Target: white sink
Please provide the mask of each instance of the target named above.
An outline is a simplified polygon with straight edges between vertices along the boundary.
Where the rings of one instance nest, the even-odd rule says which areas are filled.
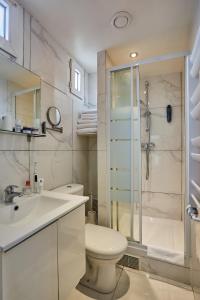
[[[0,224],[10,224],[22,221],[22,222],[26,223],[41,217],[46,214],[55,209],[56,209],[61,206],[66,204],[66,203],[70,201],[60,199],[52,198],[46,196],[40,195],[34,195],[30,196],[15,197],[13,202],[15,203],[6,205],[4,203],[0,205]]]
[[[5,203],[0,203],[0,250],[5,251],[16,245],[33,234],[57,220],[71,211],[85,203],[89,199],[88,197],[66,194],[55,192],[48,191],[44,191],[39,195],[34,194],[30,196],[15,197],[13,204],[6,205]]]

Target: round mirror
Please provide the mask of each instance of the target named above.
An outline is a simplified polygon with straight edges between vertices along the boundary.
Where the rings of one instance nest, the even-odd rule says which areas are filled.
[[[47,119],[50,124],[54,127],[58,126],[61,122],[61,114],[58,108],[53,106],[51,107],[49,107],[47,111]]]

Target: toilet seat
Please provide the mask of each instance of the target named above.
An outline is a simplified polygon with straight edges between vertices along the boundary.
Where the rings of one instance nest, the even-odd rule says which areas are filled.
[[[127,240],[122,234],[112,229],[97,225],[90,224],[86,224],[86,249],[89,255],[100,259],[114,259],[126,251],[128,245]]]

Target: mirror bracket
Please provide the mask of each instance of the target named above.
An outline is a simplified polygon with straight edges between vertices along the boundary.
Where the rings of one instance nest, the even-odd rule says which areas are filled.
[[[62,133],[63,133],[63,127],[59,127],[55,126],[52,125],[52,127],[48,127],[46,126],[46,122],[44,122],[46,121],[42,122],[42,133],[45,134],[46,134],[47,129],[48,130],[57,132]]]

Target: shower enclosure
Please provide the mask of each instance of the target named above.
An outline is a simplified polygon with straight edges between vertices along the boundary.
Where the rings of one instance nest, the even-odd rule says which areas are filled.
[[[136,245],[147,250],[147,255],[180,265],[185,265],[185,232],[184,228],[185,214],[185,173],[184,110],[184,62],[185,58],[180,56],[175,58],[160,59],[150,63],[141,62],[136,65],[109,68],[109,93],[108,102],[109,116],[108,125],[109,137],[108,142],[109,154],[109,192],[111,212],[110,216],[111,227],[119,231],[126,236],[132,246]],[[170,104],[171,112],[171,122],[167,115],[167,108]]]

